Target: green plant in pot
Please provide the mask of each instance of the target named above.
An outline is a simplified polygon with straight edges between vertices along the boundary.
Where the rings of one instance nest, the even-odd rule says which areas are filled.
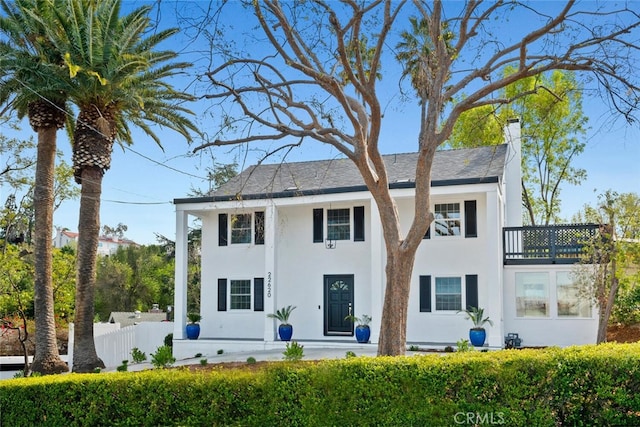
[[[477,347],[480,347],[484,345],[486,338],[486,331],[484,327],[485,324],[490,324],[488,325],[493,326],[493,322],[488,317],[484,317],[484,309],[475,307],[470,307],[463,312],[466,313],[468,319],[472,321],[474,326],[470,329],[469,334],[469,338],[472,344]]]
[[[187,338],[193,340],[198,339],[200,332],[200,325],[197,323],[203,318],[200,314],[195,312],[191,312],[187,314],[187,318],[189,322],[186,326],[186,332]]]
[[[278,320],[281,324],[279,325],[278,332],[281,341],[290,341],[292,336],[293,330],[293,326],[289,322],[289,318],[293,310],[296,309],[296,306],[289,305],[278,310],[274,313],[266,315],[270,318]]]
[[[370,315],[363,314],[360,318],[353,315],[346,316],[344,320],[349,320],[353,322],[355,326],[355,336],[358,343],[368,343],[370,338],[370,329],[369,324],[372,319]]]

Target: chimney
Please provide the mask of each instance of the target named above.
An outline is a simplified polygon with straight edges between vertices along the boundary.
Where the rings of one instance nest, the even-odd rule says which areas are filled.
[[[514,227],[522,226],[523,222],[522,203],[522,175],[521,164],[522,160],[521,149],[521,128],[519,119],[515,118],[508,120],[504,130],[505,141],[508,145],[507,155],[505,169],[505,196],[506,200],[505,207],[505,226]]]

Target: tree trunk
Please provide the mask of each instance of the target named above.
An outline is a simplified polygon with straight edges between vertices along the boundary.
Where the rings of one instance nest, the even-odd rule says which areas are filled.
[[[34,194],[35,226],[36,231],[34,242],[35,271],[34,290],[35,330],[35,355],[30,371],[45,374],[55,374],[69,371],[66,363],[60,359],[57,343],[55,322],[52,277],[52,224],[54,193],[54,176],[57,127],[47,127],[38,129],[37,159]]]
[[[607,334],[608,324],[616,297],[619,285],[619,281],[616,275],[616,267],[615,254],[613,254],[611,264],[611,283],[607,297],[604,303],[604,307],[599,308],[600,312],[597,337],[597,344],[603,343],[607,341]]]
[[[387,253],[386,276],[386,284],[383,311],[378,349],[378,355],[392,356],[405,354],[406,348],[406,338],[407,310],[409,299],[411,279],[415,257],[415,250],[408,250],[397,247]]]
[[[79,230],[77,253],[78,253],[74,331],[73,372],[92,372],[97,368],[105,368],[104,362],[98,357],[95,347],[93,325],[94,315],[94,301],[97,251],[100,226],[100,206],[101,188],[103,173],[101,168],[94,166],[81,168],[81,180],[82,184],[81,193],[78,230]]]

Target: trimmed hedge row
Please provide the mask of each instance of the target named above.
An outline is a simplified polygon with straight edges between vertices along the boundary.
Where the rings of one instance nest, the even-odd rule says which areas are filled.
[[[119,426],[143,426],[176,425],[184,426],[219,425],[265,426],[271,425],[312,426],[355,426],[494,425],[525,426],[640,425],[640,344],[606,345],[539,350],[508,350],[485,353],[477,352],[390,358],[354,358],[316,363],[274,363],[256,372],[224,370],[207,373],[192,373],[185,369],[160,370],[101,374],[75,374],[0,381],[0,413],[2,425]]]

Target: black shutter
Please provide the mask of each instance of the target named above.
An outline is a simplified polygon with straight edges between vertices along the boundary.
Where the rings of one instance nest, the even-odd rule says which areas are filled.
[[[255,212],[255,220],[254,240],[256,245],[264,245],[264,212],[260,211]]]
[[[423,239],[430,239],[431,235],[430,230],[431,230],[431,226],[430,224],[424,236],[423,235]]]
[[[264,278],[254,278],[254,311],[264,311]]]
[[[218,311],[227,311],[227,279],[218,279]]]
[[[365,212],[363,206],[354,207],[354,241],[365,241]]]
[[[469,310],[471,306],[478,308],[478,275],[465,275],[466,297],[466,309]]]
[[[227,235],[228,237],[228,230],[227,232],[228,222],[228,215],[226,214],[219,214],[219,246],[227,246],[228,240]]]
[[[425,276],[420,276],[419,280],[420,290],[420,297],[419,295],[420,303],[420,312],[431,312],[431,275]]]
[[[474,200],[464,201],[465,217],[465,237],[468,238],[473,237],[477,237],[477,224],[476,201]]]
[[[320,243],[324,241],[323,234],[323,208],[313,209],[313,243]]]

